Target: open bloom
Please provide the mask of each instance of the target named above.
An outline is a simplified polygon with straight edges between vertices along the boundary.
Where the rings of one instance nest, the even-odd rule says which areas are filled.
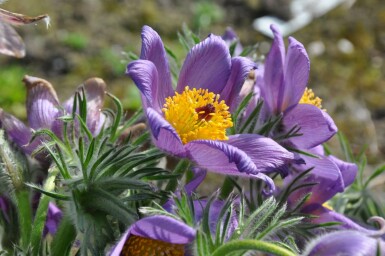
[[[235,109],[238,95],[247,74],[255,67],[250,60],[240,57],[231,58],[227,45],[220,36],[211,35],[191,49],[181,69],[175,92],[172,86],[171,77],[165,50],[159,35],[151,27],[145,26],[142,32],[142,47],[140,59],[129,64],[126,72],[133,80],[141,92],[144,110],[146,114],[155,145],[161,149],[177,157],[189,158],[201,167],[212,171],[230,175],[241,175],[263,179],[273,188],[274,184],[270,178],[263,173],[269,170],[275,170],[293,158],[293,154],[289,152],[272,140],[258,135],[250,134],[227,136],[226,129],[232,127],[231,111]]]
[[[274,35],[274,40],[265,62],[262,72],[257,73],[263,77],[257,77],[257,86],[259,86],[261,91],[261,96],[264,100],[265,114],[265,119],[272,115],[277,115],[282,113],[282,121],[279,133],[286,134],[295,126],[300,127],[299,133],[302,135],[291,137],[284,142],[299,149],[309,149],[317,146],[328,140],[338,131],[332,119],[325,111],[321,109],[319,98],[315,97],[311,90],[306,88],[309,77],[310,67],[310,62],[304,46],[300,42],[289,36],[289,46],[286,54],[282,36],[275,26],[272,24],[271,29]]]
[[[136,222],[127,230],[113,249],[109,256],[127,255],[170,255],[181,256],[185,255],[186,246],[195,239],[196,234],[196,230],[193,228],[180,221],[170,217],[161,215],[155,215],[141,219]]]
[[[47,80],[29,76],[25,76],[23,80],[27,89],[27,98],[26,105],[29,127],[15,117],[7,113],[0,109],[0,127],[5,130],[10,140],[20,147],[23,152],[29,155],[41,145],[42,138],[37,138],[31,143],[29,143],[33,135],[33,130],[45,129],[49,129],[59,137],[62,137],[63,122],[57,118],[72,113],[73,103],[73,96],[61,105],[53,87]],[[84,82],[83,86],[85,91],[85,95],[87,100],[87,126],[93,135],[98,134],[107,117],[100,111],[103,105],[106,85],[103,80],[96,78],[91,78]],[[43,164],[47,164],[48,160],[45,154],[39,154],[35,157]]]

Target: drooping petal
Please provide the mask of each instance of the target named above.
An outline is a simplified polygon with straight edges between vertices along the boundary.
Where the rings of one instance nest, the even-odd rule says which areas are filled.
[[[144,26],[142,30],[142,46],[140,59],[145,60],[151,61],[155,66],[158,72],[158,80],[156,84],[152,88],[155,97],[154,101],[161,106],[162,106],[166,98],[173,95],[174,91],[172,87],[171,76],[169,68],[169,64],[163,43],[158,33],[148,26]]]
[[[294,160],[294,154],[288,151],[273,140],[269,138],[260,135],[254,134],[241,134],[237,135],[229,136],[227,143],[239,149],[247,154],[253,162],[260,172],[266,172],[273,171]]]
[[[305,49],[303,45],[292,37],[289,37],[289,43],[284,69],[284,78],[283,95],[281,110],[283,111],[288,108],[298,103],[302,96],[304,92],[309,78],[310,68],[310,63],[309,58]]]
[[[131,62],[127,65],[126,75],[130,76],[140,91],[142,96],[142,100],[144,108],[151,107],[160,112],[162,105],[156,94],[158,86],[158,73],[157,69],[154,64],[150,61],[144,60],[139,60]],[[164,101],[164,98],[160,100]]]
[[[304,253],[301,255],[308,256],[318,256],[341,255],[385,255],[385,247],[384,242],[379,239],[372,238],[363,233],[355,231],[336,231],[331,233],[327,233],[311,241],[306,248]]]
[[[191,49],[181,69],[178,84],[176,90],[177,92],[181,93],[187,85],[191,88],[200,88],[207,89],[211,92],[218,94],[222,92],[230,75],[231,63],[231,58],[226,44],[220,36],[210,35],[207,39],[196,45]]]
[[[256,64],[247,58],[239,57],[234,57],[231,62],[231,71],[230,76],[227,82],[225,87],[221,93],[220,100],[224,100],[226,104],[230,107],[230,112],[236,108],[238,98],[242,87],[248,75],[252,70],[256,68]]]
[[[261,87],[261,92],[264,99],[269,108],[272,113],[278,113],[282,111],[281,107],[282,103],[284,79],[285,48],[282,36],[278,30],[274,25],[271,25],[271,29],[274,35],[274,40],[265,62],[264,83],[263,87]]]
[[[275,189],[274,183],[269,176],[262,174],[250,157],[243,151],[235,146],[229,144],[225,141],[199,140],[188,142],[185,146],[188,152],[188,158],[196,162],[198,166],[205,168],[211,171],[227,175],[240,176],[244,177],[262,179],[267,183],[271,191]]]
[[[102,127],[106,118],[104,114],[101,111],[103,107],[106,89],[106,84],[102,79],[98,78],[91,78],[87,80],[83,84],[85,91],[87,103],[87,127],[89,128],[93,135],[97,135]]]
[[[336,164],[340,170],[342,175],[345,187],[346,187],[352,184],[354,181],[358,172],[358,167],[356,164],[343,161],[331,155],[327,157]]]
[[[155,145],[161,149],[173,155],[181,157],[186,157],[186,150],[183,145],[181,140],[174,128],[161,116],[158,112],[151,108],[147,108],[146,113],[148,121],[154,140]]]
[[[166,216],[158,215],[160,216],[155,215],[141,219],[134,223],[130,228],[130,234],[152,239],[166,242],[174,244],[187,244],[194,240],[196,234],[196,230],[180,221],[170,217]]]
[[[26,75],[23,80],[27,88],[27,100],[26,104],[27,108],[27,115],[29,124],[31,128],[36,130],[45,128],[50,130],[55,121],[58,122],[58,120],[55,120],[60,110],[58,109],[59,105],[59,101],[57,97],[56,93],[51,84],[47,81],[39,78]]]
[[[315,106],[308,104],[299,104],[294,107],[286,112],[283,116],[282,122],[284,127],[283,133],[287,133],[295,126],[300,127],[299,133],[303,135],[299,136],[291,137],[288,139],[298,148],[305,149],[309,149],[319,145],[330,139],[338,130],[334,122],[330,116],[324,111]]]

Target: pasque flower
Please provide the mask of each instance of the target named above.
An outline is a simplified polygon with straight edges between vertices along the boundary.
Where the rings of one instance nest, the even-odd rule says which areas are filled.
[[[155,216],[146,217],[137,221],[127,230],[113,249],[110,254],[110,256],[126,255],[149,255],[153,256],[158,255],[170,255],[181,256],[185,255],[186,245],[193,241],[195,239],[196,231],[195,229],[178,220],[171,217],[160,215],[153,215]]]
[[[5,130],[10,140],[20,147],[23,152],[29,155],[41,145],[42,138],[36,138],[31,144],[30,142],[34,131],[41,129],[48,129],[55,133],[58,137],[62,137],[63,121],[58,119],[67,114],[71,114],[73,106],[73,96],[61,105],[53,86],[46,80],[30,76],[25,76],[23,80],[27,89],[27,99],[26,103],[27,115],[29,126],[25,125],[22,121],[0,109],[0,127]],[[93,135],[98,134],[107,117],[100,111],[103,105],[106,85],[103,80],[96,78],[91,78],[82,85],[84,89],[87,102],[87,126]],[[45,164],[49,161],[45,154],[39,154],[35,157],[42,163]]]
[[[289,45],[286,53],[282,36],[275,26],[271,24],[271,29],[274,35],[274,40],[263,67],[263,72],[258,72],[257,85],[260,87],[261,95],[264,101],[265,109],[265,119],[272,115],[282,114],[282,121],[279,132],[283,134],[287,133],[295,126],[300,127],[299,132],[302,136],[292,136],[284,142],[302,150],[316,147],[329,139],[338,131],[332,119],[321,107],[319,98],[315,96],[313,92],[306,88],[308,82],[310,69],[310,62],[306,51],[303,45],[294,38],[289,37]]]
[[[230,175],[241,175],[263,179],[273,188],[273,181],[263,173],[269,170],[275,170],[293,158],[293,154],[289,152],[272,140],[259,135],[249,134],[227,136],[226,129],[232,126],[231,111],[235,109],[238,95],[247,74],[255,67],[250,60],[240,57],[231,58],[228,47],[220,36],[210,35],[206,39],[192,48],[187,56],[179,74],[179,78],[175,91],[172,86],[171,77],[167,58],[163,43],[157,33],[146,25],[142,32],[142,47],[140,59],[129,64],[126,72],[133,80],[141,92],[144,110],[146,114],[155,145],[161,149],[177,157],[188,158],[195,162],[198,166],[212,171]]]

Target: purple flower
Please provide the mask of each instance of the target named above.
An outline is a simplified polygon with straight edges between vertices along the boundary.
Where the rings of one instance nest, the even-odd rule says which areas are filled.
[[[195,229],[178,220],[167,216],[156,215],[141,219],[136,222],[127,230],[113,249],[110,254],[110,256],[126,255],[162,255],[161,252],[165,255],[185,255],[186,246],[195,239],[196,233]]]
[[[212,171],[230,175],[238,175],[259,178],[264,180],[273,188],[273,181],[263,172],[275,170],[294,158],[293,154],[289,152],[272,140],[259,135],[249,134],[226,136],[226,129],[233,125],[230,112],[235,108],[239,93],[246,76],[255,66],[250,60],[240,57],[231,58],[227,45],[220,37],[212,35],[191,49],[181,69],[175,92],[172,86],[171,77],[167,58],[163,43],[157,33],[146,25],[142,32],[142,47],[140,59],[129,64],[126,72],[133,80],[141,92],[144,110],[146,114],[155,145],[161,149],[177,157],[188,158],[201,167]]]
[[[27,89],[27,99],[26,104],[29,127],[15,117],[7,113],[0,109],[0,127],[6,131],[9,139],[21,148],[25,153],[29,155],[41,145],[42,137],[37,138],[31,143],[29,143],[32,137],[34,130],[45,129],[51,129],[58,137],[62,137],[63,122],[57,119],[60,117],[72,113],[73,97],[68,100],[61,106],[56,93],[53,87],[48,81],[38,78],[29,76],[25,76],[23,80]],[[87,101],[87,125],[93,135],[98,134],[105,121],[106,117],[101,111],[103,104],[106,85],[103,80],[96,78],[91,78],[83,83]],[[39,154],[35,157],[42,163],[45,164],[49,161],[45,154]]]
[[[319,158],[304,156],[306,164],[297,166],[294,168],[302,170],[314,167],[308,176],[300,180],[301,184],[308,183],[317,183],[316,185],[299,189],[290,194],[288,200],[291,205],[295,204],[299,200],[307,194],[311,193],[310,198],[306,201],[302,207],[301,212],[317,216],[317,218],[311,218],[310,222],[319,224],[329,222],[341,222],[339,228],[360,230],[361,231],[366,230],[345,216],[330,209],[325,203],[337,194],[353,183],[358,172],[358,168],[356,164],[345,162],[333,156],[324,156],[322,145],[309,151],[312,153],[318,153]],[[289,185],[289,182],[296,177],[292,174],[287,177],[284,182]]]
[[[46,221],[43,233],[43,236],[46,236],[48,233],[52,235],[55,235],[57,231],[59,225],[62,218],[62,212],[55,204],[50,202],[48,206],[48,209]]]
[[[260,88],[261,92],[261,96],[264,100],[265,110],[265,119],[272,115],[283,114],[281,129],[280,133],[285,134],[291,130],[294,126],[300,127],[299,133],[303,135],[291,137],[285,142],[301,149],[309,149],[317,146],[328,140],[338,131],[332,119],[324,110],[320,109],[320,98],[313,98],[314,94],[306,88],[308,82],[310,69],[310,62],[304,46],[300,42],[289,36],[289,44],[287,52],[285,54],[285,47],[282,36],[274,25],[270,25],[274,35],[274,40],[264,66],[262,77],[257,78],[257,84]],[[303,96],[308,96],[305,102]]]
[[[227,27],[224,34],[223,33],[222,38],[226,43],[229,48],[234,43],[236,44],[234,49],[233,56],[238,56],[242,53],[243,49],[243,48],[240,42],[239,43],[239,39],[235,32],[231,27]]]
[[[318,256],[341,255],[385,255],[385,245],[384,241],[378,238],[371,237],[364,233],[356,231],[335,231],[337,232],[328,233],[321,236],[311,241],[306,248],[302,255],[307,256]]]

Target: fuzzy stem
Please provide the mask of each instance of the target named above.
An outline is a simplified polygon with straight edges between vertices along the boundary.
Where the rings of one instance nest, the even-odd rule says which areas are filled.
[[[272,243],[267,242],[258,240],[234,240],[224,244],[218,248],[213,252],[211,256],[220,256],[229,254],[229,253],[242,250],[242,251],[251,250],[263,252],[279,256],[294,256],[296,255],[292,252],[284,248],[278,246]]]
[[[20,226],[21,241],[22,247],[23,249],[27,249],[29,245],[32,228],[32,211],[30,202],[29,198],[29,194],[28,190],[24,189],[22,190],[16,191],[16,197],[18,210],[18,214]]]

